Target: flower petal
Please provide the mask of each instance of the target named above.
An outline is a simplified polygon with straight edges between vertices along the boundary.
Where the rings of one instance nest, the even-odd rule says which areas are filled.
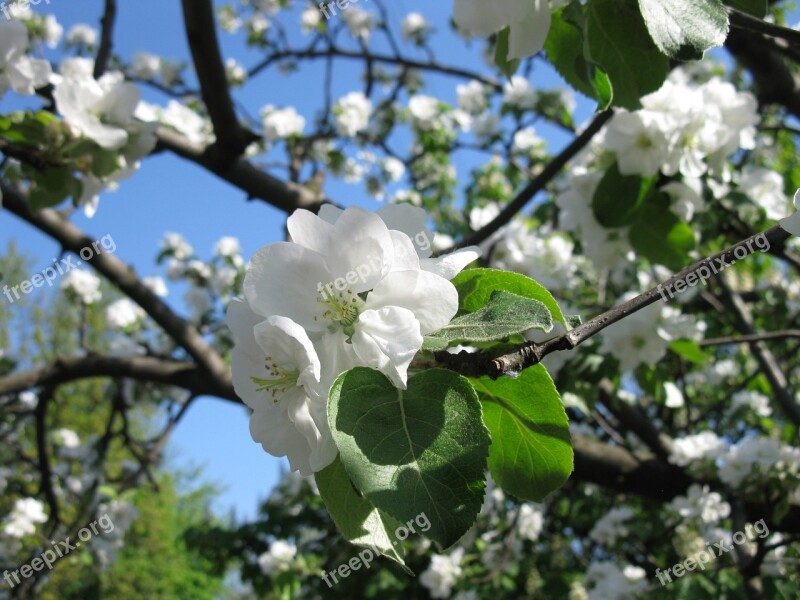
[[[433,258],[421,259],[420,264],[422,269],[440,276],[450,281],[468,265],[479,258],[482,253],[479,247],[475,246],[468,247],[452,252],[437,258]]]
[[[423,340],[416,317],[412,312],[400,307],[391,306],[373,310],[366,310],[362,312],[356,325],[356,331],[352,338],[353,349],[363,364],[383,372],[399,389],[405,389],[407,384],[407,369],[413,358],[421,347]]]
[[[458,295],[454,286],[447,279],[426,271],[409,271],[394,271],[383,279],[367,297],[366,309],[379,309],[386,306],[402,307],[411,311],[420,323],[421,334],[426,335],[447,325],[458,310]]]

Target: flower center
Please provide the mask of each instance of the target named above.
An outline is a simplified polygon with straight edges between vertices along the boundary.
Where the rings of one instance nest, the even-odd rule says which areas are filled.
[[[326,309],[323,313],[323,318],[330,321],[336,326],[338,325],[348,336],[352,336],[354,332],[353,326],[357,319],[365,303],[360,297],[348,289],[343,291],[335,290],[329,288],[321,293],[320,297],[317,298],[317,302],[321,303]]]
[[[256,392],[269,392],[273,399],[273,401],[277,403],[276,395],[285,392],[290,389],[296,387],[299,375],[299,371],[289,371],[279,366],[272,361],[272,357],[266,356],[266,368],[272,378],[268,379],[253,377],[250,378],[257,387]]]

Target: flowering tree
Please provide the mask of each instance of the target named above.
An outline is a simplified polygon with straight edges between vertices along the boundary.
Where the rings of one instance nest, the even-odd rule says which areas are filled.
[[[113,51],[116,2],[105,0],[101,32],[80,25],[67,32],[60,62],[47,57],[63,35],[57,22],[17,2],[0,25],[0,95],[35,97],[36,108],[0,114],[3,207],[91,265],[101,277],[60,263],[3,292],[10,303],[57,278],[77,325],[39,356],[10,351],[0,372],[5,468],[1,560],[11,570],[106,509],[109,501],[146,481],[167,439],[198,395],[247,405],[252,438],[272,455],[288,457],[290,473],[263,508],[263,520],[240,527],[196,527],[191,539],[218,567],[236,566],[255,592],[276,597],[358,596],[502,597],[795,597],[800,516],[798,319],[799,219],[789,200],[800,174],[795,148],[800,34],[787,26],[784,3],[761,0],[497,0],[455,0],[450,26],[413,13],[398,22],[384,3],[259,1],[216,7],[208,0],[182,0],[184,25],[194,69],[150,54],[118,57]],[[287,240],[268,244],[246,262],[235,237],[223,237],[205,261],[180,234],[168,235],[157,258],[171,281],[187,283],[188,316],[166,301],[164,280],[137,277],[103,239],[95,240],[69,220],[75,208],[94,216],[104,192],[146,168],[141,160],[171,153],[287,214]],[[298,76],[319,63],[325,75],[315,116],[264,96],[258,122],[233,100],[232,88]],[[87,441],[59,423],[58,397],[99,378],[98,401],[109,406],[108,423]],[[360,186],[383,205],[373,212],[325,193],[329,178]],[[242,36],[261,59],[248,68],[221,55],[219,35]],[[154,407],[169,411],[166,426],[149,439],[130,425]],[[336,96],[338,64],[358,65],[358,90]],[[24,583],[6,579],[11,595],[35,594],[49,576],[39,570]],[[461,63],[438,59],[436,38],[466,45]],[[568,138],[562,150],[551,152],[533,124]],[[566,84],[550,90],[537,84],[540,69],[554,69]],[[441,80],[455,85],[455,102],[431,94]],[[582,124],[571,89],[595,110]],[[163,94],[159,105],[141,100],[142,88]],[[466,48],[476,44],[487,51],[482,65]],[[7,347],[26,348],[26,341],[4,334]],[[129,453],[124,471],[111,448]],[[472,171],[457,175],[466,154]]]

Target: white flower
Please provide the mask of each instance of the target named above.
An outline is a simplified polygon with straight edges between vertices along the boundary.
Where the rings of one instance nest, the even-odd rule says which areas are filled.
[[[459,29],[470,35],[475,35],[485,38],[510,26],[508,60],[526,57],[537,53],[543,46],[549,29],[551,18],[551,11],[547,0],[497,0],[491,3],[484,0],[454,0],[454,20]]]
[[[146,277],[141,281],[147,288],[157,296],[162,297],[166,297],[169,293],[165,283],[161,277],[157,276],[152,276],[150,277]]]
[[[98,36],[97,30],[85,24],[75,24],[68,32],[66,38],[67,45],[83,45],[92,46],[96,45]]]
[[[626,228],[607,229],[598,222],[592,210],[592,199],[603,172],[574,174],[570,180],[570,187],[556,198],[556,205],[561,209],[560,224],[565,230],[577,233],[582,242],[584,254],[599,268],[615,268],[623,261],[631,250]]]
[[[78,269],[73,269],[66,274],[60,285],[61,289],[73,294],[84,304],[91,304],[101,299],[100,284],[100,280],[97,276],[90,272]]]
[[[22,95],[34,95],[36,89],[47,84],[51,75],[51,68],[49,61],[38,59],[33,59],[26,55],[28,48],[29,41],[27,29],[24,24],[14,21],[6,22],[0,21],[0,100],[9,88]]]
[[[730,515],[730,505],[724,501],[719,493],[710,491],[709,486],[702,486],[698,484],[693,484],[688,488],[686,496],[678,496],[673,499],[668,506],[669,510],[673,511],[685,519],[698,519],[703,526],[718,524],[723,519]]]
[[[625,523],[633,517],[633,510],[627,506],[621,506],[612,509],[597,521],[589,533],[589,537],[593,540],[609,549],[613,547],[617,540],[621,538],[626,537],[629,533]]]
[[[430,96],[416,95],[411,97],[409,104],[409,108],[412,118],[412,122],[415,127],[420,130],[430,130],[441,125],[441,118],[442,110],[441,103],[437,98]]]
[[[220,239],[214,246],[214,253],[221,257],[233,257],[241,254],[242,251],[238,238],[227,236]]]
[[[706,431],[701,433],[687,436],[683,438],[677,438],[673,441],[673,445],[668,462],[684,467],[695,461],[702,460],[714,460],[727,449],[726,443],[722,440],[713,432]]]
[[[760,417],[768,417],[772,414],[772,410],[770,406],[770,401],[768,397],[756,391],[740,390],[731,396],[731,404],[727,412],[730,417],[742,408],[746,408],[755,411]]]
[[[589,589],[588,600],[627,600],[633,598],[648,586],[645,580],[646,572],[641,568],[628,565],[623,569],[619,569],[613,562],[592,562],[586,574],[586,584]]]
[[[63,34],[63,27],[58,22],[54,15],[46,15],[42,23],[43,31],[43,38],[48,47],[52,49],[56,48]]]
[[[146,122],[157,122],[170,127],[182,134],[192,143],[204,145],[210,143],[214,138],[210,122],[201,116],[194,110],[174,99],[169,99],[166,109],[141,101],[137,106],[135,113],[136,118]]]
[[[44,504],[33,498],[25,498],[16,501],[7,521],[3,527],[3,532],[12,537],[19,538],[29,535],[33,535],[36,531],[36,523],[44,523],[48,520],[44,510]]]
[[[269,576],[289,569],[291,563],[295,557],[297,552],[296,546],[282,540],[277,540],[271,544],[269,550],[258,557],[257,561],[263,574]]]
[[[129,299],[123,298],[112,303],[106,309],[106,319],[109,326],[114,329],[125,329],[135,324],[145,316],[144,310],[139,306]]]
[[[397,182],[404,176],[406,169],[405,164],[399,159],[392,157],[387,157],[382,163],[382,169],[387,178],[390,182]]]
[[[682,182],[674,181],[667,184],[661,187],[661,191],[665,192],[674,200],[670,210],[677,216],[686,222],[691,221],[695,213],[704,212],[708,209],[702,194],[702,181],[697,178],[684,178]]]
[[[301,13],[301,27],[304,34],[307,34],[317,30],[321,22],[321,11],[314,7],[309,7]]]
[[[229,58],[226,60],[225,67],[226,76],[228,83],[232,86],[241,86],[247,79],[247,72],[242,65],[241,65],[233,58]]]
[[[153,80],[160,70],[161,62],[160,57],[146,52],[139,52],[134,55],[131,69],[134,76],[144,80]]]
[[[53,95],[59,112],[73,129],[94,141],[103,148],[113,150],[123,148],[130,141],[127,126],[133,125],[134,112],[140,98],[140,92],[133,83],[125,82],[122,74],[118,72],[108,72],[97,81],[92,77],[82,76],[73,78],[65,77],[55,85]]]
[[[678,387],[673,382],[665,382],[664,385],[666,397],[665,404],[668,408],[679,408],[685,406],[684,396]]]
[[[447,555],[434,555],[428,568],[419,576],[419,580],[422,585],[427,588],[432,598],[448,598],[452,594],[452,590],[462,573],[461,564],[464,552],[464,548],[459,548]]]
[[[758,205],[764,208],[769,219],[774,220],[782,219],[788,215],[790,205],[787,197],[784,192],[784,185],[783,178],[776,172],[769,169],[748,166],[742,172],[738,182],[740,189]]]
[[[422,270],[411,239],[398,231],[390,232],[379,216],[351,206],[332,224],[305,210],[296,211],[288,220],[288,228],[294,243],[276,243],[263,248],[253,257],[244,282],[245,295],[252,309],[265,317],[276,314],[289,317],[309,331],[336,335],[339,341],[332,347],[334,355],[341,357],[353,350],[361,364],[381,370],[399,387],[405,389],[408,365],[421,346],[423,336],[445,326],[455,314],[458,303],[456,290],[445,278]],[[277,279],[285,283],[279,288],[272,284]],[[359,297],[369,291],[366,301]]]
[[[479,81],[475,80],[471,80],[467,85],[461,84],[456,87],[457,101],[459,108],[468,114],[474,116],[479,115],[488,109],[488,101],[484,85]]]
[[[422,43],[430,29],[430,25],[424,17],[419,13],[414,12],[407,15],[403,21],[401,28],[402,36],[406,41],[411,42]]]
[[[603,342],[600,349],[601,353],[614,355],[619,361],[621,371],[626,372],[632,371],[640,364],[654,364],[661,360],[665,354],[669,341],[659,334],[658,327],[663,307],[659,304],[653,304],[604,329]],[[617,304],[621,304],[637,294],[630,292],[621,298]]]
[[[639,175],[643,177],[650,177],[658,173],[662,166],[668,159],[670,155],[670,146],[666,135],[657,125],[657,117],[654,113],[642,110],[634,112],[618,112],[608,125],[605,137],[605,147],[617,153],[619,172],[624,175]]]
[[[53,431],[52,435],[55,442],[56,443],[61,446],[68,449],[74,449],[80,447],[80,439],[77,433],[72,430],[62,428],[57,430]]]
[[[441,276],[449,280],[453,279],[461,270],[480,256],[480,250],[474,246],[464,248],[437,258],[430,258],[435,248],[435,234],[428,230],[426,225],[427,215],[421,208],[405,204],[383,206],[375,212],[384,222],[389,229],[405,234],[412,241],[422,269]],[[330,223],[334,223],[339,217],[343,211],[330,205],[324,205],[319,214],[320,218]],[[448,246],[452,246],[452,240]]]
[[[516,132],[513,138],[513,149],[518,152],[527,154],[544,146],[544,140],[537,135],[533,127],[527,127]]]
[[[210,290],[203,287],[197,287],[193,286],[187,290],[183,297],[190,310],[190,319],[195,323],[202,321],[203,317],[212,311],[215,306],[215,302]]]
[[[510,106],[521,109],[528,109],[533,108],[537,100],[537,95],[526,78],[518,75],[514,75],[509,82],[505,83],[504,90],[503,103]]]
[[[181,234],[168,232],[164,236],[161,245],[162,252],[171,256],[178,260],[187,260],[194,252],[194,250]]]
[[[18,397],[19,402],[26,408],[30,409],[34,409],[38,404],[38,397],[33,391],[27,390],[20,393]]]
[[[265,320],[250,309],[246,302],[236,299],[228,306],[227,321],[236,341],[232,358],[232,373],[234,388],[241,399],[254,411],[251,417],[250,430],[254,440],[261,443],[265,450],[275,456],[287,456],[292,470],[296,470],[305,475],[321,470],[335,459],[337,451],[328,426],[326,409],[327,393],[320,395],[322,370],[319,359],[310,339],[302,327],[285,317],[272,315]]]
[[[162,82],[165,86],[170,87],[176,84],[180,79],[182,69],[183,71],[183,66],[179,63],[175,61],[162,59],[160,65],[159,74]]]
[[[573,253],[574,245],[564,234],[551,234],[541,231],[532,231],[524,224],[515,220],[507,228],[502,238],[496,243],[492,258],[493,267],[519,272],[537,281],[548,289],[562,289],[570,286],[579,265]],[[477,224],[478,216],[474,215]]]
[[[342,11],[341,16],[347,27],[351,35],[355,38],[361,38],[365,43],[369,39],[371,32],[376,26],[376,21],[372,13],[350,5],[348,9]]]
[[[539,506],[535,506],[529,503],[525,503],[520,505],[517,517],[517,528],[521,537],[528,540],[533,541],[537,540],[543,528],[543,514]]]
[[[292,107],[288,107],[283,109],[279,109],[271,105],[266,105],[261,112],[262,124],[264,128],[264,136],[267,141],[273,141],[293,136],[302,134],[306,122],[304,117],[298,114],[296,110]]]
[[[333,113],[335,116],[335,124],[337,132],[340,136],[347,137],[354,137],[358,132],[362,131],[367,127],[372,111],[372,102],[361,92],[351,92],[339,100],[333,108]]]
[[[244,23],[244,28],[247,33],[252,36],[260,36],[269,29],[271,25],[269,20],[264,14],[254,13],[247,18]]]

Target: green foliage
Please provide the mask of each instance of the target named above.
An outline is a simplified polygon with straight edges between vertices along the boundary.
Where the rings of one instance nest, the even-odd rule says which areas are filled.
[[[634,249],[641,255],[656,263],[662,264],[676,271],[690,263],[689,253],[695,248],[696,243],[693,229],[687,224],[680,221],[669,209],[669,201],[665,194],[658,193],[645,203],[636,222],[629,232],[629,239]]]
[[[510,40],[510,28],[508,26],[498,34],[495,51],[495,63],[503,74],[510,79],[518,69],[520,64],[520,59],[514,59],[510,60],[506,57],[508,56]]]
[[[650,34],[657,47],[668,57],[680,60],[699,60],[709,48],[722,45],[727,37],[728,29],[728,15],[720,0],[639,0],[639,6]]]
[[[485,377],[472,381],[483,407],[484,421],[491,432],[492,440],[489,457],[489,468],[494,479],[501,488],[522,499],[540,502],[549,494],[563,485],[573,471],[573,453],[570,440],[568,420],[559,395],[551,378],[541,364],[524,370],[518,378],[502,378],[495,381]]]
[[[763,18],[768,12],[768,0],[726,0],[724,4],[731,7],[749,14],[758,18]]]
[[[398,547],[394,542],[393,534],[400,523],[384,512],[378,509],[359,493],[348,476],[341,459],[338,457],[332,464],[315,474],[315,479],[326,507],[341,534],[351,543],[369,548],[403,565],[402,546]]]
[[[640,97],[657,90],[665,80],[669,66],[667,57],[662,54],[650,38],[635,0],[593,0],[588,4],[586,18],[586,38],[589,55],[608,75],[612,86],[613,104],[633,110],[640,107]]]
[[[612,98],[612,90],[608,76],[600,67],[589,60],[585,44],[585,19],[583,7],[574,2],[554,14],[549,33],[544,48],[549,60],[566,82],[584,95],[597,100],[599,109],[605,109],[610,105]]]
[[[463,271],[456,276],[452,281],[459,293],[459,313],[474,312],[486,306],[494,292],[502,290],[520,296],[536,300],[544,304],[550,313],[553,322],[567,326],[567,322],[557,302],[550,292],[535,281],[521,274],[493,269],[477,268]]]
[[[446,326],[425,338],[424,349],[441,350],[454,341],[483,342],[503,339],[536,328],[549,333],[553,326],[551,314],[546,305],[537,300],[500,290],[492,293],[488,303],[476,311],[455,318]]]
[[[598,185],[593,198],[592,206],[595,217],[599,223],[608,228],[621,227],[631,224],[646,201],[656,178],[649,178],[645,180],[636,175],[622,175],[616,162],[607,169]]]
[[[490,439],[481,419],[481,408],[474,390],[468,380],[450,371],[432,369],[409,378],[407,390],[398,390],[382,373],[366,368],[355,368],[339,376],[331,388],[328,406],[328,420],[345,469],[358,490],[376,507],[404,523],[424,513],[433,524],[426,535],[443,547],[450,547],[472,526],[483,501],[486,465]]]

